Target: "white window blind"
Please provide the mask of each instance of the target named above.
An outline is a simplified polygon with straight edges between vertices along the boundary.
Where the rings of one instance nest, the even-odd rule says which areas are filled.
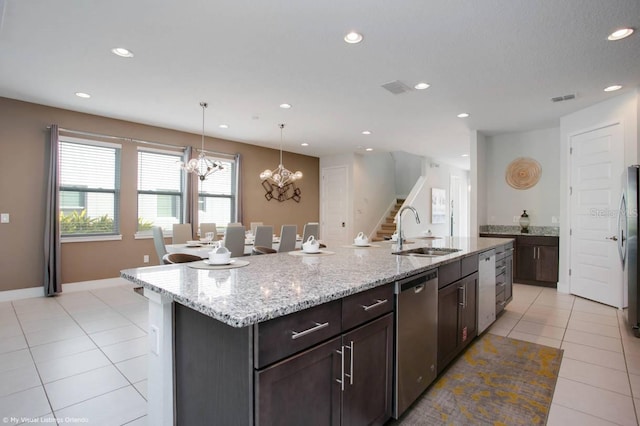
[[[59,144],[59,162],[60,178],[59,182],[60,198],[60,227],[62,236],[114,235],[119,233],[119,199],[120,177],[120,154],[121,150],[119,145],[72,139],[61,138]]]
[[[226,159],[216,159],[222,163],[223,169],[209,176],[206,180],[199,183],[199,192],[198,215],[199,223],[215,223],[220,227],[224,227],[230,222],[236,222],[236,200],[237,196],[236,183],[236,165],[235,161]]]
[[[138,150],[138,232],[150,231],[152,226],[160,226],[164,229],[171,229],[173,223],[182,223],[183,202],[184,198],[182,191],[183,184],[182,179],[183,174],[177,164],[182,158],[182,154],[174,153],[167,153],[155,151]]]

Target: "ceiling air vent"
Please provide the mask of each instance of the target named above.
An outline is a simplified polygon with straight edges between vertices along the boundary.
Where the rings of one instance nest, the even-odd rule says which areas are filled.
[[[574,94],[567,94],[569,95],[560,96],[551,98],[551,101],[555,103],[564,101],[571,100],[576,98],[576,95]]]
[[[381,87],[385,89],[395,95],[396,95],[408,92],[412,90],[412,88],[410,87],[398,80],[396,80],[383,84]]]

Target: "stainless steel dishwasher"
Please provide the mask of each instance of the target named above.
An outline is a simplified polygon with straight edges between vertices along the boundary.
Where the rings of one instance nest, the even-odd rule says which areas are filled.
[[[398,418],[423,392],[435,378],[437,374],[436,361],[437,363],[438,271],[434,269],[396,282],[395,291],[395,310],[396,316],[395,329],[395,367],[394,418]]]

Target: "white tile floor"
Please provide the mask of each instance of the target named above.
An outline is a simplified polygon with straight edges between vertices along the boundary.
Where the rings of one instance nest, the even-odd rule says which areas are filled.
[[[640,339],[634,337],[626,324],[626,312],[574,296],[558,293],[553,289],[515,284],[513,301],[508,305],[506,311],[488,331],[495,334],[564,349],[563,357],[547,425],[551,426],[562,425],[637,425],[640,414]]]
[[[76,419],[84,424],[99,425],[146,425],[146,335],[147,307],[145,299],[132,291],[132,286],[127,284],[112,288],[63,294],[59,297],[30,299],[0,303],[0,416],[9,419],[5,423],[18,424],[34,418],[67,420],[64,424]],[[622,311],[549,289],[515,284],[513,300],[506,311],[490,329],[491,333],[565,349],[560,374],[553,399],[548,425],[638,425],[637,417],[640,412],[640,339],[636,339],[624,324],[625,319]]]
[[[21,424],[40,418],[40,423],[57,424],[54,419],[61,419],[58,424],[74,423],[96,425],[146,425],[146,357],[147,347],[146,334],[148,311],[146,299],[134,292],[132,286],[123,281],[122,286],[89,291],[66,293],[54,298],[34,298],[0,303],[0,415],[3,424]]]

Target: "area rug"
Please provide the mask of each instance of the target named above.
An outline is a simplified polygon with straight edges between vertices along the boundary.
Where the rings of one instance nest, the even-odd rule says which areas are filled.
[[[395,424],[410,425],[545,425],[558,375],[563,350],[486,333],[469,347]]]

